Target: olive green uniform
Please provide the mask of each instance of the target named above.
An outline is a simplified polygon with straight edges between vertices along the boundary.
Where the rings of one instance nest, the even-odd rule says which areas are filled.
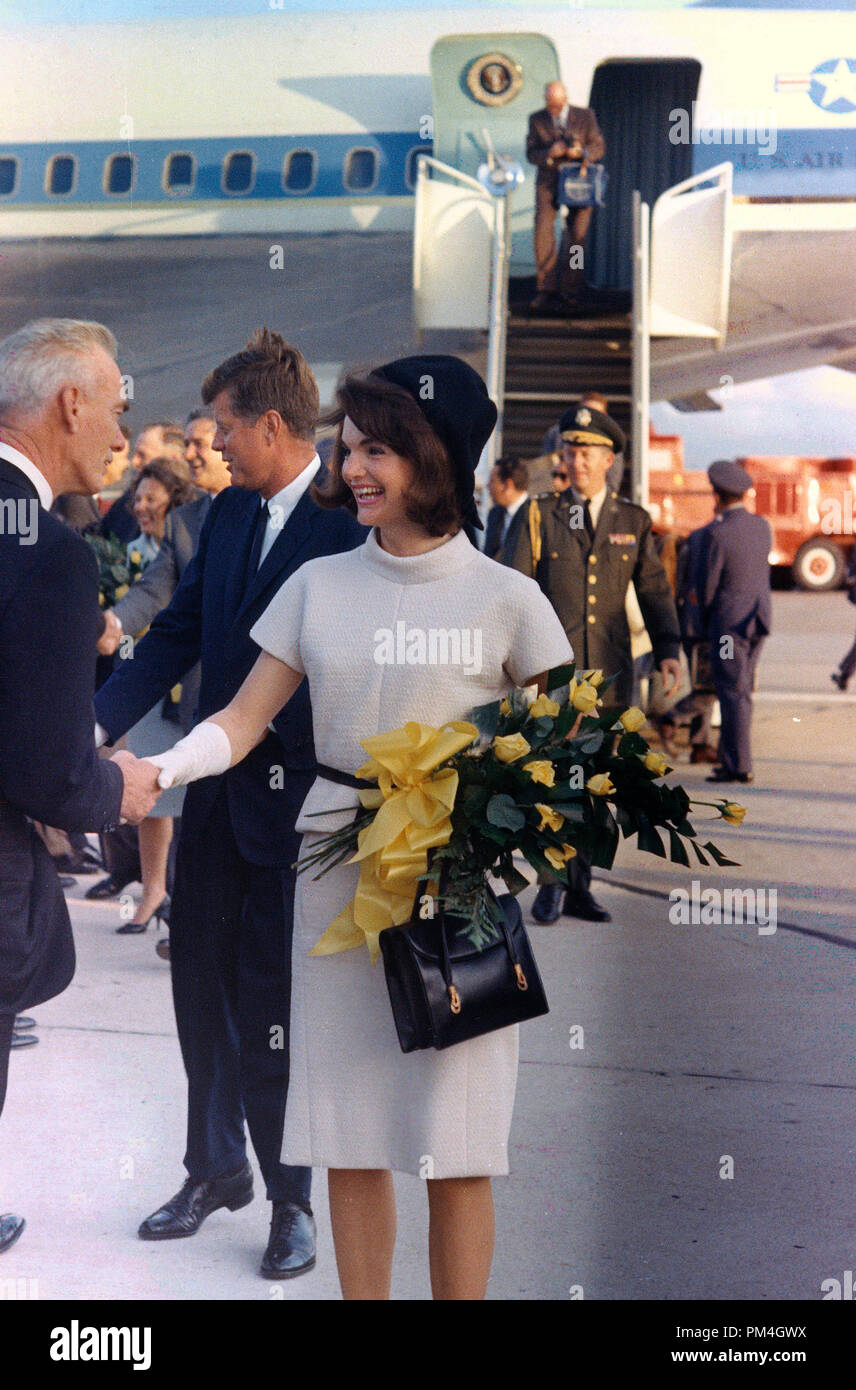
[[[607,491],[592,539],[586,532],[580,499],[569,489],[559,494],[546,494],[530,500],[527,517],[522,519],[510,565],[535,578],[555,608],[572,645],[577,669],[602,669],[607,676],[617,676],[607,693],[608,703],[626,707],[632,699],[632,662],[630,633],[625,612],[626,591],[632,580],[657,662],[680,655],[680,630],[672,592],[653,543],[650,516],[644,508]]]

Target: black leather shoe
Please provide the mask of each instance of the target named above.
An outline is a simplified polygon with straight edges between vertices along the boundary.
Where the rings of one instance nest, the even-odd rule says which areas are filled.
[[[23,1232],[26,1223],[25,1219],[11,1213],[0,1214],[0,1253],[11,1247]]]
[[[612,921],[611,914],[596,901],[589,890],[583,890],[576,893],[566,892],[562,909],[562,914],[584,920],[598,922],[608,922]]]
[[[85,853],[75,854],[76,855],[62,854],[54,858],[55,866],[60,873],[78,876],[85,876],[95,874],[103,870],[103,864],[96,862]]]
[[[169,899],[167,896],[145,922],[139,923],[130,921],[116,928],[116,934],[137,934],[146,932],[151,923],[163,922],[168,921]]]
[[[260,1274],[269,1279],[285,1279],[295,1277],[312,1269],[316,1262],[316,1228],[313,1216],[297,1204],[286,1202],[274,1202],[269,1240],[260,1268]]]
[[[831,674],[830,678],[840,691],[846,691],[848,682],[848,678],[845,678],[839,671]]]
[[[535,921],[544,924],[550,924],[555,922],[559,919],[563,889],[560,884],[543,884],[539,886],[532,908],[531,915]]]
[[[67,889],[77,887],[76,880],[73,876],[63,874],[59,874],[59,883],[62,889]]]
[[[118,896],[127,885],[135,880],[126,878],[114,874],[110,874],[91,886],[85,893],[86,899],[93,900],[109,899]]]
[[[750,773],[731,772],[724,768],[715,768],[712,774],[705,779],[709,783],[728,783],[751,784],[754,780],[754,774]]]
[[[19,1032],[23,1031],[27,1031],[36,1027],[37,1025],[36,1021],[33,1017],[24,1015],[17,1015],[14,1021],[14,1030]]]
[[[13,1028],[12,1036],[10,1045],[12,1049],[16,1049],[29,1047],[38,1044],[39,1040],[35,1033],[27,1031],[18,1031]]]
[[[138,1235],[142,1240],[162,1240],[187,1237],[195,1234],[207,1216],[223,1206],[234,1212],[253,1201],[253,1179],[250,1165],[246,1163],[234,1174],[216,1179],[196,1182],[189,1177],[180,1191],[139,1226]]]

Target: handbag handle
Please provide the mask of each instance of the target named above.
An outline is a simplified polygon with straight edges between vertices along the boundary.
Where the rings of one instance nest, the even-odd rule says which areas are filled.
[[[441,868],[438,889],[438,897],[440,905],[437,923],[439,928],[440,954],[439,965],[449,999],[450,1010],[454,1015],[461,1012],[462,1003],[460,994],[453,980],[452,965],[449,951],[444,900],[448,879],[445,860]],[[528,990],[528,983],[512,939],[504,913],[501,916],[500,925],[507,951],[514,970],[518,989],[522,991]],[[420,896],[417,889],[417,901]]]

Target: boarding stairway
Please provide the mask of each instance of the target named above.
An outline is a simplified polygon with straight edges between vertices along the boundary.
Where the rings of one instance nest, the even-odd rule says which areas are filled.
[[[512,284],[506,342],[502,452],[530,459],[541,454],[543,438],[567,408],[589,391],[601,392],[608,400],[610,416],[629,434],[631,411],[631,327],[629,314],[616,312],[571,318],[529,317]]]

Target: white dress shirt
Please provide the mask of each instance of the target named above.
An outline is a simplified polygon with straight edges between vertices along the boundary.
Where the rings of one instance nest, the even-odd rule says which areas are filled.
[[[54,496],[52,489],[43,474],[30,459],[7,443],[0,443],[0,456],[18,468],[32,483],[36,489],[41,506],[46,510],[50,509]]]
[[[504,543],[506,537],[512,520],[516,513],[528,499],[529,493],[524,490],[516,500],[505,508],[506,513],[500,538],[500,544]]]
[[[302,471],[288,484],[268,500],[268,520],[260,551],[259,562],[260,567],[302,497],[312,482],[320,466],[320,457],[315,453],[312,459]]]

